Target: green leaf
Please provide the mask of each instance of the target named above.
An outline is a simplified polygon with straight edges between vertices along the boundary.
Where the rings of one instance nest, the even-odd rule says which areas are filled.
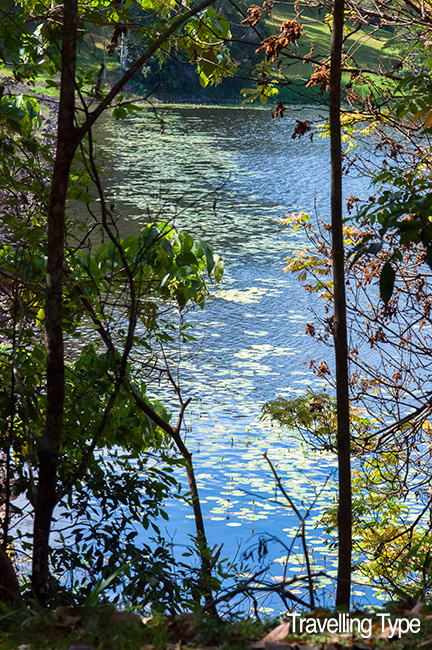
[[[112,113],[113,117],[117,120],[123,119],[127,117],[128,111],[122,106],[118,106],[113,109]]]
[[[367,254],[378,254],[381,250],[383,245],[382,242],[374,242],[376,243],[371,243],[368,247],[365,252]]]
[[[188,252],[191,251],[194,244],[194,240],[190,234],[186,232],[182,232],[181,235],[182,247],[184,252]]]
[[[170,242],[166,239],[162,239],[161,244],[162,247],[167,254],[170,258],[173,258],[174,254],[174,251],[172,246]]]
[[[386,305],[389,301],[393,293],[395,278],[395,271],[391,265],[388,261],[386,261],[381,271],[380,282],[380,297]]]
[[[205,243],[206,242],[201,241],[200,244],[201,247],[204,252],[206,260],[207,271],[209,276],[210,276],[214,268],[215,263],[213,255],[213,251],[212,247]]]
[[[198,261],[193,253],[189,251],[190,252],[184,252],[179,254],[176,258],[176,262],[177,266],[185,266],[198,265]]]
[[[122,565],[115,570],[106,580],[98,580],[93,588],[87,596],[85,602],[85,606],[90,608],[95,607],[98,601],[99,596],[121,573],[125,571],[127,565]]]

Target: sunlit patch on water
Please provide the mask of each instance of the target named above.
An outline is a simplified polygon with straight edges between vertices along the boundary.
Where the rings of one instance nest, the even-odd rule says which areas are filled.
[[[314,318],[311,311],[323,312],[319,298],[306,294],[293,278],[283,273],[284,256],[304,246],[303,234],[278,225],[286,212],[317,211],[320,219],[329,220],[329,143],[322,139],[293,140],[291,136],[299,108],[293,106],[282,120],[272,120],[270,111],[167,107],[150,110],[120,123],[107,122],[97,136],[106,158],[106,182],[109,195],[115,197],[120,226],[125,235],[134,234],[149,220],[171,220],[176,226],[208,241],[225,260],[226,273],[222,285],[212,288],[212,297],[203,311],[197,310],[188,315],[196,338],[179,353],[168,351],[185,398],[193,398],[185,417],[185,438],[194,459],[210,546],[224,544],[223,555],[232,558],[260,535],[269,534],[294,547],[289,557],[276,542],[269,555],[273,560],[274,582],[283,579],[282,571],[295,573],[304,567],[305,559],[298,536],[298,520],[279,490],[263,455],[267,452],[286,491],[303,516],[314,502],[306,523],[308,545],[315,568],[327,573],[318,582],[330,595],[336,557],[319,523],[318,514],[332,503],[335,493],[336,460],[333,455],[308,452],[299,438],[260,419],[263,404],[277,396],[294,397],[312,389],[316,392],[327,386],[309,370],[309,359],[332,361],[332,350],[305,334],[305,324]],[[170,519],[166,527],[174,544],[187,545],[194,528],[189,504],[167,503]],[[346,177],[344,193],[360,196],[367,192],[367,181]],[[148,392],[169,405],[175,414],[176,403],[168,387],[150,386]],[[309,110],[308,119],[319,118],[325,111]],[[355,593],[359,600],[365,589],[357,584]],[[281,604],[261,608],[272,612]],[[363,603],[372,600],[370,589]]]

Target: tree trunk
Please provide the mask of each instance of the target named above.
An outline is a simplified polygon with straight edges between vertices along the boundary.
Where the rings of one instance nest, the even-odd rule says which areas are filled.
[[[145,402],[136,392],[132,391],[132,395],[137,405],[152,421],[163,429],[174,441],[182,456],[186,462],[186,472],[191,495],[196,532],[196,537],[201,563],[201,587],[203,591],[205,603],[205,608],[212,616],[217,617],[218,615],[216,607],[214,603],[212,591],[212,571],[216,558],[212,558],[212,552],[208,544],[202,512],[200,499],[193,465],[192,454],[187,448],[180,435],[180,429],[183,419],[184,411],[190,400],[182,405],[177,426],[174,428],[154,411],[150,405]]]
[[[65,224],[65,207],[69,174],[77,141],[74,127],[77,8],[77,0],[65,0],[63,17],[62,64],[57,140],[57,144],[48,214],[48,246],[45,338],[47,355],[47,409],[45,430],[37,445],[38,457],[38,479],[35,508],[33,551],[32,582],[35,595],[41,603],[45,603],[49,574],[49,540],[53,511],[57,501],[57,472],[62,434],[64,397],[64,361],[62,315],[62,302]]]
[[[192,460],[192,454],[189,452],[183,452],[183,456],[187,463],[186,467],[188,482],[191,494],[196,530],[196,538],[201,561],[201,587],[203,592],[205,603],[205,608],[212,617],[218,617],[217,610],[213,600],[212,587],[212,569],[215,561],[212,557],[212,553],[207,540],[198,489],[195,476]]]
[[[21,600],[20,591],[18,580],[11,560],[4,549],[0,544],[0,602],[4,603],[10,608],[18,606]]]
[[[38,459],[38,480],[34,513],[32,584],[35,595],[42,604],[46,603],[49,574],[49,539],[54,509],[59,498],[57,488],[59,454],[62,437],[64,398],[64,361],[62,315],[62,303],[65,227],[65,208],[69,176],[74,154],[79,143],[89,131],[91,127],[133,75],[171,35],[189,19],[214,2],[214,0],[202,0],[193,8],[177,16],[168,28],[160,35],[122,76],[107,95],[87,118],[80,128],[75,126],[75,83],[78,12],[77,0],[65,0],[63,6],[63,25],[61,75],[57,143],[48,216],[48,238],[47,289],[45,315],[45,328],[47,359],[47,410],[45,430],[37,445]]]
[[[127,69],[127,59],[128,49],[126,36],[123,32],[121,36],[120,51],[120,72],[122,76]]]
[[[332,250],[334,293],[334,317],[333,330],[335,351],[337,411],[337,442],[339,485],[338,504],[338,566],[336,606],[350,606],[352,530],[351,478],[350,457],[349,383],[345,283],[345,275],[342,208],[342,163],[341,140],[341,70],[344,16],[344,0],[334,0],[331,54],[330,91],[331,179]]]

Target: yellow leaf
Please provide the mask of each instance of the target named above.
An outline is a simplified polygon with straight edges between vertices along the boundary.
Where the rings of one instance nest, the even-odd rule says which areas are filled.
[[[424,127],[425,129],[429,127],[432,123],[432,110],[431,110],[428,116],[425,121]]]
[[[414,122],[421,118],[425,115],[431,110],[431,106],[426,106],[419,110],[413,117],[413,122]]]

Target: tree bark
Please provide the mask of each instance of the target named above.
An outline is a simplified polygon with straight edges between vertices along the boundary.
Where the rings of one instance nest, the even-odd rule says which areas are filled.
[[[203,591],[206,610],[214,617],[218,616],[212,593],[212,571],[215,560],[212,556],[212,552],[208,544],[202,512],[200,499],[193,466],[192,453],[188,450],[181,437],[180,430],[183,419],[184,411],[190,401],[182,404],[177,425],[175,428],[158,415],[136,392],[132,391],[131,393],[137,405],[152,421],[163,429],[174,441],[182,456],[186,462],[186,470],[189,488],[191,493],[192,505],[196,531],[196,536],[201,562],[201,587]]]
[[[10,608],[17,607],[21,601],[20,590],[17,576],[11,560],[4,549],[0,544],[0,602],[4,603]]]
[[[345,280],[345,263],[343,233],[342,202],[342,172],[341,129],[341,73],[344,15],[344,0],[334,0],[331,51],[330,92],[331,181],[332,250],[334,295],[334,316],[333,329],[336,371],[337,423],[337,441],[339,488],[338,499],[338,564],[336,606],[344,606],[349,609],[350,602],[352,535],[352,521],[350,447],[349,388]]]
[[[38,457],[38,479],[35,508],[33,548],[32,583],[35,595],[42,604],[46,602],[49,573],[49,538],[54,508],[57,502],[57,474],[63,422],[64,392],[64,358],[62,316],[62,300],[65,230],[65,207],[70,169],[77,144],[76,130],[74,124],[75,102],[76,32],[78,20],[77,0],[65,0],[63,15],[62,61],[57,140],[56,150],[48,215],[47,288],[45,314],[45,338],[47,358],[47,406],[45,430],[37,445]]]
[[[62,315],[62,301],[65,231],[65,209],[69,176],[74,154],[80,142],[89,131],[91,127],[144,62],[179,28],[190,18],[214,2],[214,0],[202,0],[191,9],[177,16],[166,30],[150,44],[148,48],[122,76],[93,112],[89,114],[81,127],[75,126],[75,82],[78,15],[77,0],[65,0],[63,6],[63,25],[60,94],[56,152],[54,166],[48,216],[47,289],[45,313],[45,331],[47,358],[47,408],[45,430],[37,445],[38,459],[38,480],[34,516],[32,584],[35,595],[42,604],[46,603],[49,574],[49,539],[53,514],[60,493],[57,489],[59,455],[62,437],[64,400],[64,357]]]

